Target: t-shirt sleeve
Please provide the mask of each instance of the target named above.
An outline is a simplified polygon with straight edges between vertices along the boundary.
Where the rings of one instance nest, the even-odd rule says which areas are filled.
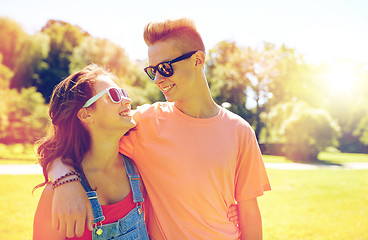
[[[134,161],[134,150],[137,145],[136,144],[136,140],[140,131],[139,130],[141,127],[143,121],[140,121],[145,117],[143,117],[145,112],[149,111],[151,105],[147,104],[145,104],[141,106],[138,106],[136,110],[132,111],[133,113],[133,118],[137,125],[128,132],[120,139],[119,146],[119,152],[133,159]]]
[[[119,146],[119,152],[131,158],[133,158],[134,152],[134,146],[135,140],[137,137],[137,129],[139,128],[139,124],[140,112],[138,111],[134,111],[133,119],[134,119],[136,123],[137,123],[135,127],[131,129],[120,139]]]
[[[250,126],[241,131],[240,138],[238,164],[237,163],[236,176],[235,199],[238,201],[242,201],[254,198],[263,195],[264,191],[272,190],[269,181],[260,149],[253,130]]]

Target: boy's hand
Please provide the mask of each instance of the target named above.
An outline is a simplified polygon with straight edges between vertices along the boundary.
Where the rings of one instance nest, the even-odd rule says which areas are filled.
[[[77,181],[78,182],[72,182],[56,187],[54,191],[52,206],[52,226],[54,229],[58,229],[59,233],[65,235],[69,238],[76,236],[80,237],[84,234],[85,225],[86,223],[89,230],[92,231],[93,215],[91,205],[88,199],[85,191],[81,184]]]

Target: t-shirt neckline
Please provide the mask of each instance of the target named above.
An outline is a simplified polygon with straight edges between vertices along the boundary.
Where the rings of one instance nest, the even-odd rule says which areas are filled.
[[[180,118],[190,122],[195,123],[206,124],[215,122],[219,120],[223,114],[223,110],[220,106],[219,110],[220,109],[218,113],[214,117],[208,118],[196,118],[188,115],[184,113],[176,107],[174,103],[170,102],[167,102],[168,105],[170,110],[171,111]]]

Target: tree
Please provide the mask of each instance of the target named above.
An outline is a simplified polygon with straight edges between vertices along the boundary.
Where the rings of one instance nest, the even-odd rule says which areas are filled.
[[[312,161],[317,160],[318,153],[324,150],[326,147],[338,145],[338,138],[340,133],[340,129],[337,123],[334,121],[326,110],[319,108],[313,108],[303,102],[292,102],[280,104],[273,109],[270,113],[268,121],[272,127],[274,138],[281,140],[285,143],[285,147],[284,152],[287,157],[295,161]]]
[[[32,88],[22,89],[20,93],[14,89],[4,89],[0,90],[0,97],[3,99],[0,104],[1,113],[0,132],[0,142],[5,144],[24,143],[33,143],[38,139],[44,136],[46,132],[44,127],[48,124],[47,112],[48,106],[44,104],[44,100],[41,94],[37,92],[35,88],[31,87]]]
[[[365,116],[361,119],[357,127],[354,132],[354,136],[360,137],[359,138],[360,142],[364,143],[363,144],[368,146],[368,111]]]
[[[2,64],[3,58],[2,54],[0,52],[0,89],[7,89],[9,88],[10,80],[14,74],[13,73],[8,67]]]
[[[357,94],[358,92],[361,97],[359,102],[361,103],[360,105],[360,109],[363,114],[358,123],[355,130],[354,131],[353,135],[358,138],[361,143],[365,145],[365,153],[368,153],[368,121],[368,109],[367,105],[368,101],[368,64],[363,64],[360,66],[361,72],[361,80],[362,81],[358,82],[358,87],[359,91],[354,93]]]
[[[119,84],[126,89],[133,100],[132,105],[134,107],[147,103],[151,103],[156,101],[163,100],[162,95],[159,90],[145,75],[142,69],[140,69],[138,65],[132,62],[128,57],[123,48],[106,39],[97,39],[90,37],[85,37],[80,45],[74,49],[73,54],[71,57],[70,70],[70,74],[83,68],[87,65],[92,62],[110,69],[113,73],[117,75],[120,81]]]
[[[362,64],[347,60],[335,61],[333,65],[325,65],[321,66],[320,76],[321,88],[324,92],[324,98],[321,104],[339,124],[342,133],[339,140],[339,150],[345,152],[366,152],[367,148],[362,141],[364,138],[364,120],[368,110],[367,104],[368,100],[368,69],[367,64]],[[331,72],[335,74],[330,75]]]
[[[79,46],[84,37],[89,36],[89,34],[77,26],[74,26],[66,22],[55,20],[49,20],[45,26],[43,27],[41,32],[49,36],[50,40],[49,45],[49,52],[47,58],[43,61],[45,62],[44,67],[41,71],[36,73],[40,77],[36,80],[35,85],[40,93],[41,92],[46,101],[49,102],[54,86],[58,84],[63,79],[69,75],[69,68],[71,56],[75,47]]]
[[[264,123],[262,122],[260,117],[261,113],[265,111],[265,107],[272,95],[270,90],[270,86],[277,73],[275,66],[276,61],[275,52],[275,45],[268,43],[264,43],[260,49],[254,48],[256,49],[248,48],[244,49],[247,59],[248,67],[247,72],[245,75],[249,81],[249,85],[247,89],[247,94],[252,97],[253,101],[255,102],[254,113],[254,121],[253,125],[255,128],[255,133],[258,139],[260,135],[261,130],[264,126]]]
[[[93,38],[89,36],[84,38],[80,45],[74,49],[73,54],[71,57],[70,69],[70,73],[77,71],[81,69],[87,65],[93,62],[99,65],[105,66],[109,68],[115,74],[119,76],[123,76],[128,75],[128,70],[131,63],[128,57],[125,52],[121,47],[106,39]]]
[[[303,101],[313,106],[319,106],[321,102],[321,98],[318,93],[316,96],[316,89],[318,89],[320,83],[313,73],[313,67],[305,63],[302,55],[298,54],[294,49],[288,48],[284,45],[278,48],[273,47],[272,43],[267,49],[272,52],[268,54],[272,59],[271,63],[272,79],[268,85],[268,90],[271,94],[269,108],[279,103],[293,101]],[[315,102],[319,103],[316,105]]]
[[[3,57],[2,64],[8,67],[9,69],[14,70],[17,58],[18,58],[22,48],[22,45],[27,35],[23,30],[21,26],[16,22],[8,18],[0,17],[0,34],[1,38],[0,43],[0,52]]]
[[[42,72],[48,69],[48,64],[44,61],[47,57],[49,52],[50,42],[49,36],[43,33],[39,33],[27,37],[22,47],[22,50],[19,57],[16,62],[14,70],[14,77],[11,79],[10,88],[15,88],[19,90],[22,88],[27,88],[36,85],[36,82],[43,82],[40,78],[38,73]]]
[[[305,74],[308,69],[304,63],[301,55],[296,54],[294,50],[286,47],[284,45],[278,48],[273,44],[264,42],[261,46],[253,48],[249,47],[239,47],[234,43],[230,43],[223,41],[218,44],[210,52],[207,64],[207,76],[209,80],[211,91],[215,99],[218,103],[227,102],[231,104],[231,110],[237,113],[251,123],[255,130],[256,135],[259,140],[261,130],[266,126],[262,120],[261,115],[266,112],[275,104],[293,99],[304,99],[300,97],[305,91],[305,83],[309,80]]]
[[[20,93],[15,89],[9,89],[10,80],[13,74],[11,70],[2,64],[2,57],[0,53],[0,99],[1,97],[0,106],[0,143],[10,144],[17,143],[33,143],[36,139],[45,135],[45,127],[48,121],[47,114],[47,107],[45,104],[41,94],[37,92],[35,88],[22,89]]]
[[[208,58],[206,64],[206,74],[209,84],[212,96],[218,104],[229,103],[229,111],[230,110],[249,120],[251,113],[246,107],[247,96],[245,93],[246,89],[249,84],[249,80],[247,79],[246,74],[248,71],[248,63],[247,58],[238,46],[233,42],[222,41],[209,51]]]

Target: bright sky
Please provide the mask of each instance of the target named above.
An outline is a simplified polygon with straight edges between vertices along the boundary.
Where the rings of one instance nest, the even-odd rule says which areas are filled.
[[[335,59],[354,59],[358,61],[368,63],[368,0],[362,0],[230,0],[183,0],[179,1],[147,0],[106,0],[102,1],[90,0],[65,0],[61,1],[43,0],[0,0],[0,16],[7,16],[17,21],[28,34],[33,34],[41,29],[49,19],[57,19],[79,26],[97,38],[106,38],[123,47],[131,59],[146,59],[147,49],[142,37],[144,25],[151,21],[170,18],[189,17],[195,21],[208,50],[222,40],[229,40],[243,46],[256,46],[264,41],[270,42],[278,45],[284,44],[302,54],[308,62],[329,62]]]

